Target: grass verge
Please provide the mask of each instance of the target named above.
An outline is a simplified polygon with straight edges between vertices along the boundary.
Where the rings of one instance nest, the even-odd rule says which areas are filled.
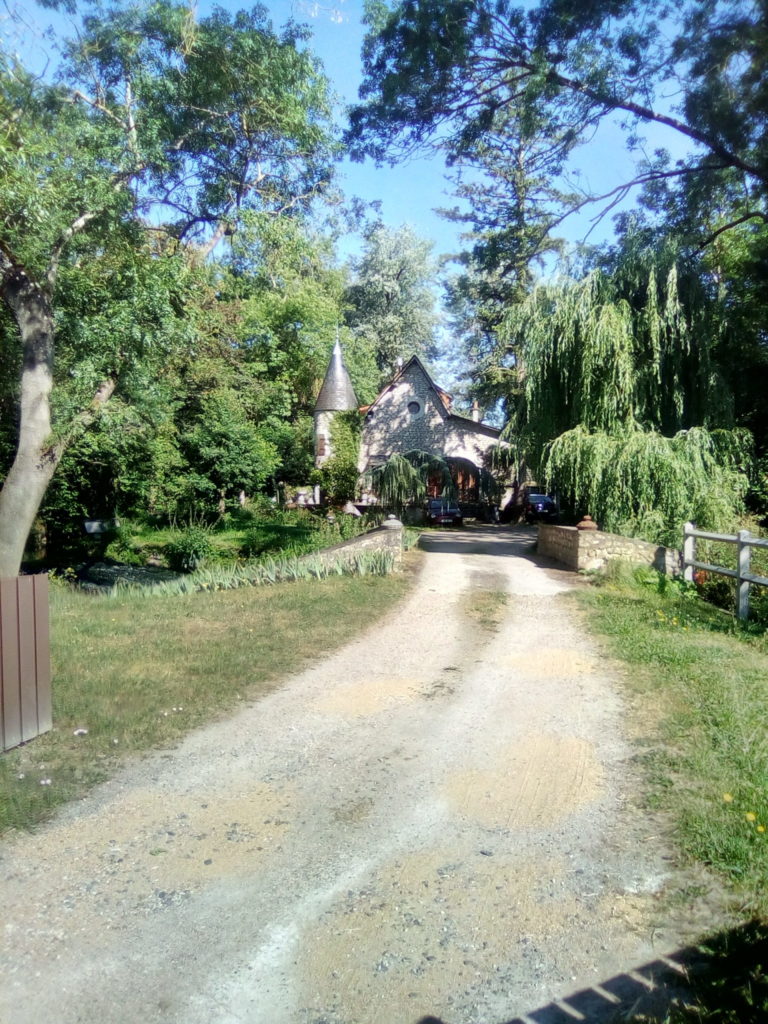
[[[768,715],[768,635],[740,627],[729,614],[708,605],[682,587],[646,571],[618,570],[577,596],[589,615],[590,626],[605,639],[612,655],[627,666],[626,680],[634,695],[639,760],[646,774],[648,806],[665,812],[677,825],[675,839],[684,858],[706,864],[727,880],[753,922],[745,929],[712,936],[703,946],[710,965],[693,977],[690,999],[672,1006],[664,1020],[672,1024],[729,1024],[768,1021]]]
[[[51,601],[54,731],[0,757],[0,831],[28,828],[48,816],[57,805],[76,798],[114,772],[125,756],[174,744],[188,731],[270,691],[283,677],[336,648],[373,623],[406,593],[412,573],[407,572],[384,577],[348,576],[265,587],[147,599],[128,591],[106,600],[61,587],[53,591]]]

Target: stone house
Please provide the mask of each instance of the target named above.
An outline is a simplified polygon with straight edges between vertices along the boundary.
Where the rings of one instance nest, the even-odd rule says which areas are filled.
[[[448,461],[461,500],[477,500],[481,471],[489,464],[492,452],[501,444],[499,430],[481,422],[476,404],[471,418],[452,412],[452,396],[435,384],[419,358],[413,355],[370,405],[358,408],[363,418],[358,466],[361,475],[388,460],[393,454],[419,450],[442,456]],[[334,412],[356,408],[356,398],[337,342],[315,409],[315,462],[318,467],[332,454],[330,442],[330,424]],[[436,480],[430,489],[431,494],[438,493]]]

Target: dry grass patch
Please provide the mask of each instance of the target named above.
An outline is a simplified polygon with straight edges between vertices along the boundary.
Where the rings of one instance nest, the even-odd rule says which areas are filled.
[[[489,631],[496,631],[505,616],[509,598],[508,594],[501,590],[491,589],[489,590],[474,590],[468,593],[462,602],[461,606],[464,614],[478,626]]]

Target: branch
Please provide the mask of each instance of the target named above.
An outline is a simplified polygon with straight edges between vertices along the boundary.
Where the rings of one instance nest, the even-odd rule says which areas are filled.
[[[79,413],[71,422],[65,434],[58,439],[50,448],[47,454],[49,458],[59,459],[70,444],[96,420],[102,408],[111,397],[115,390],[117,382],[115,378],[106,378],[98,388],[88,408]]]
[[[218,223],[210,238],[200,247],[196,250],[192,258],[193,264],[198,265],[204,262],[224,237],[231,232],[231,227],[228,221],[222,219]]]
[[[104,114],[121,126],[124,130],[127,126],[116,114],[100,101],[87,96],[79,90],[75,90],[71,95],[70,103],[80,100],[88,105]]]
[[[762,211],[750,211],[740,217],[721,226],[707,236],[701,244],[695,251],[696,255],[701,252],[722,234],[727,231],[753,219],[759,219],[768,224],[768,214]]]
[[[674,117],[656,112],[652,108],[636,103],[631,100],[621,100],[603,93],[576,79],[568,78],[553,70],[547,74],[547,81],[585,96],[604,107],[623,110],[636,116],[642,120],[662,124],[703,145],[725,162],[729,166],[738,168],[751,176],[763,181],[768,181],[768,173],[756,166],[748,163],[721,143],[695,128]],[[532,75],[535,70],[533,65],[527,65],[528,69]]]
[[[98,216],[98,212],[92,211],[82,215],[74,220],[63,232],[53,247],[50,260],[45,275],[48,288],[52,291],[54,286],[63,250],[72,237]]]

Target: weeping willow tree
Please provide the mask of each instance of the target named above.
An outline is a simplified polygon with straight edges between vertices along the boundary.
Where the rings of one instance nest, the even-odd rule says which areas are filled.
[[[441,456],[418,450],[413,450],[402,454],[394,454],[382,465],[374,467],[370,473],[370,484],[372,489],[378,496],[384,506],[396,508],[399,512],[408,504],[421,501],[425,498],[429,481],[435,477],[439,478],[441,493],[446,497],[455,497],[455,488],[448,463]]]
[[[740,432],[709,431],[699,426],[667,437],[654,430],[644,430],[635,425],[613,433],[586,430],[582,425],[567,431],[544,447],[543,474],[548,481],[556,481],[560,492],[570,497],[576,507],[591,514],[604,529],[673,546],[680,546],[682,524],[689,519],[706,528],[725,530],[734,527],[749,483],[742,467],[749,454],[750,437]]]
[[[543,483],[556,487],[567,503],[594,516],[604,528],[661,542],[679,542],[681,524],[689,518],[708,528],[724,528],[733,524],[743,508],[750,437],[746,432],[732,430],[731,400],[714,358],[718,327],[700,287],[690,275],[681,282],[675,262],[660,272],[657,263],[646,261],[634,276],[593,271],[578,281],[564,279],[536,288],[523,303],[509,309],[504,326],[507,342],[518,354],[522,394],[509,428],[519,454]]]

